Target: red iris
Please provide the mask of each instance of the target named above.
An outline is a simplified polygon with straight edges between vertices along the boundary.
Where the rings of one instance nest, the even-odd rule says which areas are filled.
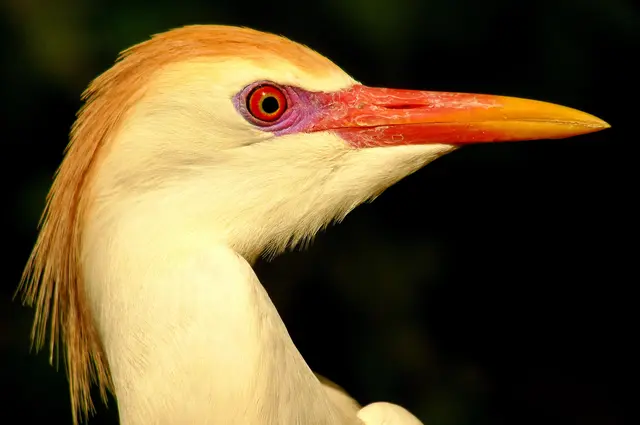
[[[268,122],[272,122],[280,118],[287,108],[287,103],[285,95],[279,88],[269,85],[261,85],[252,90],[247,99],[247,107],[249,111],[256,119]]]

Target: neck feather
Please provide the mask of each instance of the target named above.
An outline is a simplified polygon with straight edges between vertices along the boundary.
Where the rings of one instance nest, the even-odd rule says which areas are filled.
[[[334,405],[295,347],[276,310],[248,263],[265,250],[276,253],[311,237],[334,218],[340,220],[353,208],[452,148],[440,145],[351,150],[340,140],[327,134],[275,140],[219,153],[198,167],[172,168],[135,167],[130,163],[141,156],[118,157],[127,149],[114,149],[104,162],[92,185],[92,205],[87,211],[81,245],[84,289],[109,364],[123,425],[188,423],[201,424],[359,424],[354,412],[345,412]],[[120,185],[138,182],[125,190]],[[143,174],[130,174],[131,168]],[[292,145],[296,151],[286,155]],[[165,171],[180,171],[179,176]]]
[[[343,417],[327,398],[321,385],[306,364],[292,342],[273,304],[246,260],[210,235],[177,226],[158,227],[140,218],[134,207],[127,216],[122,216],[105,227],[97,217],[89,221],[97,224],[88,228],[85,237],[85,271],[87,278],[86,290],[110,366],[123,425],[188,423],[199,424],[243,424],[252,423],[275,424],[343,424],[358,423],[356,418]]]

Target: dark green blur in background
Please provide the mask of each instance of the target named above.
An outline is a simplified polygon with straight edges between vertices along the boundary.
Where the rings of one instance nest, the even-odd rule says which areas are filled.
[[[376,202],[359,207],[342,224],[320,235],[309,249],[258,264],[257,269],[298,346],[312,368],[339,383],[362,403],[383,400],[404,404],[428,425],[620,425],[629,423],[631,371],[636,369],[636,355],[630,354],[637,336],[633,287],[638,285],[637,271],[631,267],[637,244],[633,208],[638,192],[630,163],[635,159],[630,149],[638,140],[639,118],[636,59],[640,50],[640,11],[631,0],[439,0],[217,1],[209,0],[0,0],[0,58],[3,212],[2,272],[0,286],[0,424],[71,423],[66,376],[48,365],[47,355],[29,352],[29,333],[33,312],[11,299],[36,236],[36,227],[54,171],[59,164],[82,92],[90,80],[112,64],[119,51],[156,33],[186,24],[209,23],[240,25],[282,34],[322,52],[362,83],[376,86],[501,94],[551,101],[584,110],[610,122],[612,130],[565,140],[470,146],[442,158],[388,190]],[[109,407],[100,406],[92,424],[117,424],[117,408],[113,400]]]

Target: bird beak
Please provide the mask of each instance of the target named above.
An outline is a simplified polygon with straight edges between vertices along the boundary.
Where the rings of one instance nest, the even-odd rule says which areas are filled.
[[[509,97],[490,95],[374,88],[357,85],[349,89],[334,93],[324,93],[321,100],[323,113],[321,117],[312,127],[312,131],[330,130],[335,132],[356,147],[365,147],[439,143],[458,145],[472,143],[564,138],[599,131],[611,126],[595,116],[574,109],[545,102]]]

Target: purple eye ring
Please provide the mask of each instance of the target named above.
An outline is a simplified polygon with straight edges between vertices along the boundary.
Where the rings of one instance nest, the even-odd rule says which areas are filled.
[[[260,130],[271,132],[277,135],[281,135],[304,131],[314,114],[313,93],[297,87],[282,85],[266,80],[250,83],[234,96],[232,100],[236,109],[245,120]],[[260,97],[255,99],[254,95],[272,97],[277,99],[279,108],[262,114],[259,103]]]

